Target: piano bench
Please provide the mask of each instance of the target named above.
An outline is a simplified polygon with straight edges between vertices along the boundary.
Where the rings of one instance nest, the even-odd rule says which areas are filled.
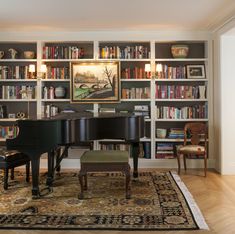
[[[14,168],[19,166],[26,165],[26,181],[29,182],[29,175],[30,165],[30,161],[27,155],[24,154],[14,150],[10,150],[0,149],[0,169],[3,169],[4,173],[4,179],[3,177],[4,183],[4,189],[7,190],[8,188],[8,170],[11,169],[11,179],[14,179]]]
[[[130,197],[130,172],[129,159],[129,155],[127,151],[113,150],[93,150],[83,153],[83,154],[80,159],[81,167],[79,175],[79,180],[81,188],[81,192],[79,196],[79,199],[83,199],[84,197],[83,191],[87,189],[87,173],[90,172],[105,172],[109,171],[111,172],[116,171],[120,171],[124,173],[126,177],[126,183],[125,187],[126,191],[126,198],[129,199]],[[85,184],[83,186],[83,182],[84,180]]]

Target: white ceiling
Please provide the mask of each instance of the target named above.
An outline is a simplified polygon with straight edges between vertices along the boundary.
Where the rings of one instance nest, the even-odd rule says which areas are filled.
[[[136,30],[140,31],[147,30],[212,30],[228,18],[235,14],[235,0],[0,0],[0,31],[16,31],[20,30],[27,31],[75,31],[120,30]]]

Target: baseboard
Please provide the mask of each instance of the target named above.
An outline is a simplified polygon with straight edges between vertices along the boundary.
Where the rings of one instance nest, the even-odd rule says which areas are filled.
[[[223,175],[235,175],[235,163],[231,162],[230,163],[222,166],[221,173]]]
[[[176,159],[158,159],[154,160],[146,159],[139,159],[139,168],[176,168],[178,167]],[[80,161],[79,159],[69,158],[64,158],[61,164],[62,168],[71,169],[79,169],[80,167]],[[187,167],[190,168],[204,168],[204,160],[192,159],[188,160],[187,161]],[[47,159],[43,157],[40,161],[40,168],[47,168]],[[208,168],[215,168],[215,159],[209,159],[208,162]],[[132,159],[130,159],[130,164],[132,168],[133,166]],[[183,162],[181,162],[181,163],[183,167]]]

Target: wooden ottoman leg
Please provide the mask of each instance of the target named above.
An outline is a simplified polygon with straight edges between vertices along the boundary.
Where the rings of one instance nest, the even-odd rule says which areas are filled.
[[[84,173],[80,171],[79,175],[79,179],[81,191],[79,195],[79,199],[83,199],[84,197],[83,191],[84,191],[83,181]]]
[[[14,168],[15,167],[11,168],[11,180],[14,180]]]
[[[130,166],[128,165],[125,171],[126,179],[126,199],[130,199],[131,195],[130,194]]]
[[[4,189],[7,190],[8,188],[8,169],[5,168],[4,171]]]
[[[87,180],[87,172],[84,176],[84,180],[85,184],[84,186],[84,190],[87,190],[88,189]]]
[[[30,180],[29,173],[30,175],[30,162],[27,162],[26,165],[26,182],[29,182]]]

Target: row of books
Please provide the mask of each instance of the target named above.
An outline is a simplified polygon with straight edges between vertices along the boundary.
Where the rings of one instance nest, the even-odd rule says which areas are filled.
[[[101,143],[100,146],[101,150],[119,150],[128,151],[130,156],[131,156],[131,148],[129,144],[122,144],[116,143],[114,144],[106,142],[99,142]],[[143,142],[139,144],[139,153],[138,157],[141,158],[151,158],[151,143],[149,142]]]
[[[17,135],[17,127],[15,126],[0,126],[0,138],[15,138]]]
[[[198,105],[181,107],[167,106],[157,106],[156,111],[156,115],[157,119],[190,119],[207,118],[208,114],[208,110],[207,103],[203,104],[205,105]]]
[[[161,99],[205,99],[206,97],[206,93],[207,87],[204,85],[191,86],[187,85],[156,85],[156,98]]]
[[[150,98],[150,87],[144,87],[138,88],[132,87],[134,88],[122,88],[122,99],[143,99]]]
[[[25,85],[16,85],[12,86],[8,85],[2,85],[4,86],[0,86],[0,98],[3,99],[35,99],[36,95],[36,91],[35,86]]]
[[[99,58],[104,59],[143,59],[150,58],[150,49],[147,47],[140,45],[138,46],[127,46],[123,47],[119,46],[110,46],[100,47],[99,50]]]
[[[59,108],[56,106],[51,104],[47,104],[49,105],[42,106],[42,116],[46,118],[48,118],[56,116],[59,112]]]
[[[70,75],[69,74],[69,68],[67,67],[55,67],[47,66],[47,70],[46,77],[48,79],[69,79]]]
[[[140,142],[139,149],[139,157],[142,158],[150,159],[151,157],[151,143],[149,142],[142,142],[141,144]]]
[[[183,139],[184,137],[184,129],[180,128],[170,128],[168,136],[168,138],[173,139]]]
[[[29,66],[21,66],[17,65],[13,66],[7,65],[9,66],[0,66],[0,80],[3,79],[28,79],[33,78],[32,75],[33,74],[29,72]]]
[[[100,145],[101,150],[117,150],[126,151],[130,152],[130,146],[127,144],[102,144],[101,142],[101,147]]]
[[[156,73],[156,76],[161,79],[183,79],[187,78],[186,71],[186,66],[170,66],[166,64],[162,64],[162,71]]]
[[[135,105],[134,108],[133,114],[137,116],[144,116],[146,118],[150,118],[150,109],[148,105]]]
[[[133,68],[126,68],[122,69],[121,73],[121,77],[124,79],[139,79],[150,78],[150,77],[149,73],[145,72],[145,69],[141,67],[135,67]]]
[[[84,48],[81,48],[77,46],[44,46],[43,49],[43,59],[77,59],[84,58],[85,56],[85,52]]]
[[[156,153],[155,158],[173,158],[175,157],[174,152],[174,144],[172,143],[156,143]]]

